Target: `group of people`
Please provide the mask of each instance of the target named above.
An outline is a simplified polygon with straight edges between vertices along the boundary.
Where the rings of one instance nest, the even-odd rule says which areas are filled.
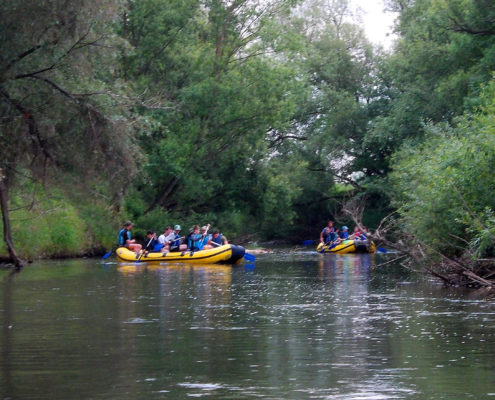
[[[175,225],[173,229],[170,225],[165,228],[162,234],[157,237],[156,232],[152,231],[147,231],[146,239],[144,245],[137,243],[135,239],[132,239],[131,230],[133,226],[132,222],[128,221],[124,225],[123,229],[119,231],[118,238],[119,245],[137,253],[146,252],[159,252],[163,254],[170,252],[180,252],[204,250],[228,244],[227,238],[217,230],[213,230],[209,235],[210,224],[200,228],[198,225],[194,225],[186,236],[180,236],[181,229],[181,225]]]
[[[357,225],[354,229],[353,233],[349,235],[348,226],[342,226],[340,230],[335,228],[333,221],[328,221],[328,224],[323,229],[320,234],[320,242],[325,245],[328,245],[329,247],[333,247],[339,244],[345,240],[367,240],[367,230],[364,225],[361,230]]]

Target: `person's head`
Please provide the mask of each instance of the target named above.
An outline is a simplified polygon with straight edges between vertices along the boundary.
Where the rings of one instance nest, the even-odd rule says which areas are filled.
[[[167,235],[171,233],[172,232],[172,228],[169,226],[167,226],[164,231],[164,234]]]
[[[219,235],[220,234],[218,230],[214,230],[212,233],[212,236],[215,238],[217,238]]]
[[[342,231],[348,231],[348,227],[347,226],[343,226],[342,229]]]
[[[147,231],[147,235],[148,239],[151,239],[155,234],[155,232],[153,231]]]
[[[208,229],[208,227],[206,226],[202,226],[201,229],[202,234],[203,233],[207,231]]]
[[[328,221],[327,227],[328,226],[329,228],[333,227],[333,221]]]
[[[355,226],[354,228],[354,232],[359,232],[360,230],[358,226]]]
[[[174,227],[174,231],[178,232],[177,233],[181,230],[181,226],[179,225],[175,225]]]
[[[192,233],[197,234],[199,234],[200,230],[200,227],[198,225],[194,225],[191,230],[192,230]]]
[[[124,228],[125,228],[129,230],[130,229],[133,227],[133,223],[129,221],[127,221],[126,223],[125,221]]]

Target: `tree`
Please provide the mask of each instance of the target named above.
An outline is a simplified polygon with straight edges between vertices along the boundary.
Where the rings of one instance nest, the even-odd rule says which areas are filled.
[[[468,113],[455,119],[453,125],[443,124],[429,125],[425,128],[429,134],[427,141],[420,146],[407,146],[394,157],[394,170],[390,177],[395,189],[395,205],[400,210],[401,222],[407,232],[411,233],[426,247],[448,256],[460,256],[468,254],[478,257],[490,257],[495,255],[494,200],[495,181],[493,175],[493,167],[495,160],[495,80],[485,88],[480,100],[483,105],[473,113]]]
[[[138,83],[139,89],[166,100],[171,108],[157,112],[143,111],[143,115],[153,121],[153,130],[142,132],[140,138],[143,149],[148,155],[147,178],[137,184],[140,195],[148,206],[146,213],[158,208],[178,213],[235,212],[242,210],[243,214],[255,214],[261,209],[262,197],[252,191],[264,178],[255,175],[268,149],[263,142],[267,132],[282,128],[293,112],[301,84],[294,79],[294,70],[281,60],[271,56],[274,51],[266,37],[269,33],[271,17],[289,6],[285,1],[268,2],[234,1],[175,2],[167,3],[150,0],[132,3],[122,34],[137,47],[135,53],[125,59],[127,78]]]
[[[0,63],[0,151],[1,163],[0,196],[2,208],[4,236],[11,259],[19,267],[22,263],[15,251],[9,226],[8,193],[20,175],[28,175],[30,179],[63,183],[62,175],[71,179],[72,183],[82,177],[112,181],[116,202],[123,183],[127,181],[135,167],[134,158],[136,150],[132,142],[128,121],[131,116],[120,103],[124,93],[115,82],[118,49],[125,44],[112,35],[111,24],[121,13],[119,1],[106,2],[104,6],[83,0],[69,3],[55,0],[48,2],[7,0],[0,4],[0,17],[2,21]]]

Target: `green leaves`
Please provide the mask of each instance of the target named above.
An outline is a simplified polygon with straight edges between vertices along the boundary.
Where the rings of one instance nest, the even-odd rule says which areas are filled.
[[[413,233],[421,240],[446,253],[455,253],[462,249],[467,249],[466,243],[471,242],[470,250],[478,255],[491,251],[492,246],[488,244],[492,227],[490,212],[495,209],[493,193],[495,189],[495,181],[493,170],[495,163],[495,81],[492,81],[483,94],[484,104],[477,113],[465,115],[457,120],[454,127],[445,124],[431,125],[427,127],[428,139],[423,145],[405,147],[394,159],[394,170],[391,176],[396,192],[396,206],[400,207],[406,229]]]

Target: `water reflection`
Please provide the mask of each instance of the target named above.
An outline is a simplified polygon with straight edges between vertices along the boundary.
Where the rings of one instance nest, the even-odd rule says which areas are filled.
[[[42,264],[26,269],[14,278],[2,281],[0,387],[1,398],[71,399],[76,398],[140,398],[175,399],[193,397],[232,399],[268,398],[273,399],[382,399],[485,398],[495,391],[493,374],[495,349],[495,312],[493,304],[472,299],[417,276],[391,264],[384,268],[375,267],[383,260],[380,255],[317,255],[313,253],[287,254],[257,256],[256,267],[170,264],[101,265],[90,260],[81,260]]]

